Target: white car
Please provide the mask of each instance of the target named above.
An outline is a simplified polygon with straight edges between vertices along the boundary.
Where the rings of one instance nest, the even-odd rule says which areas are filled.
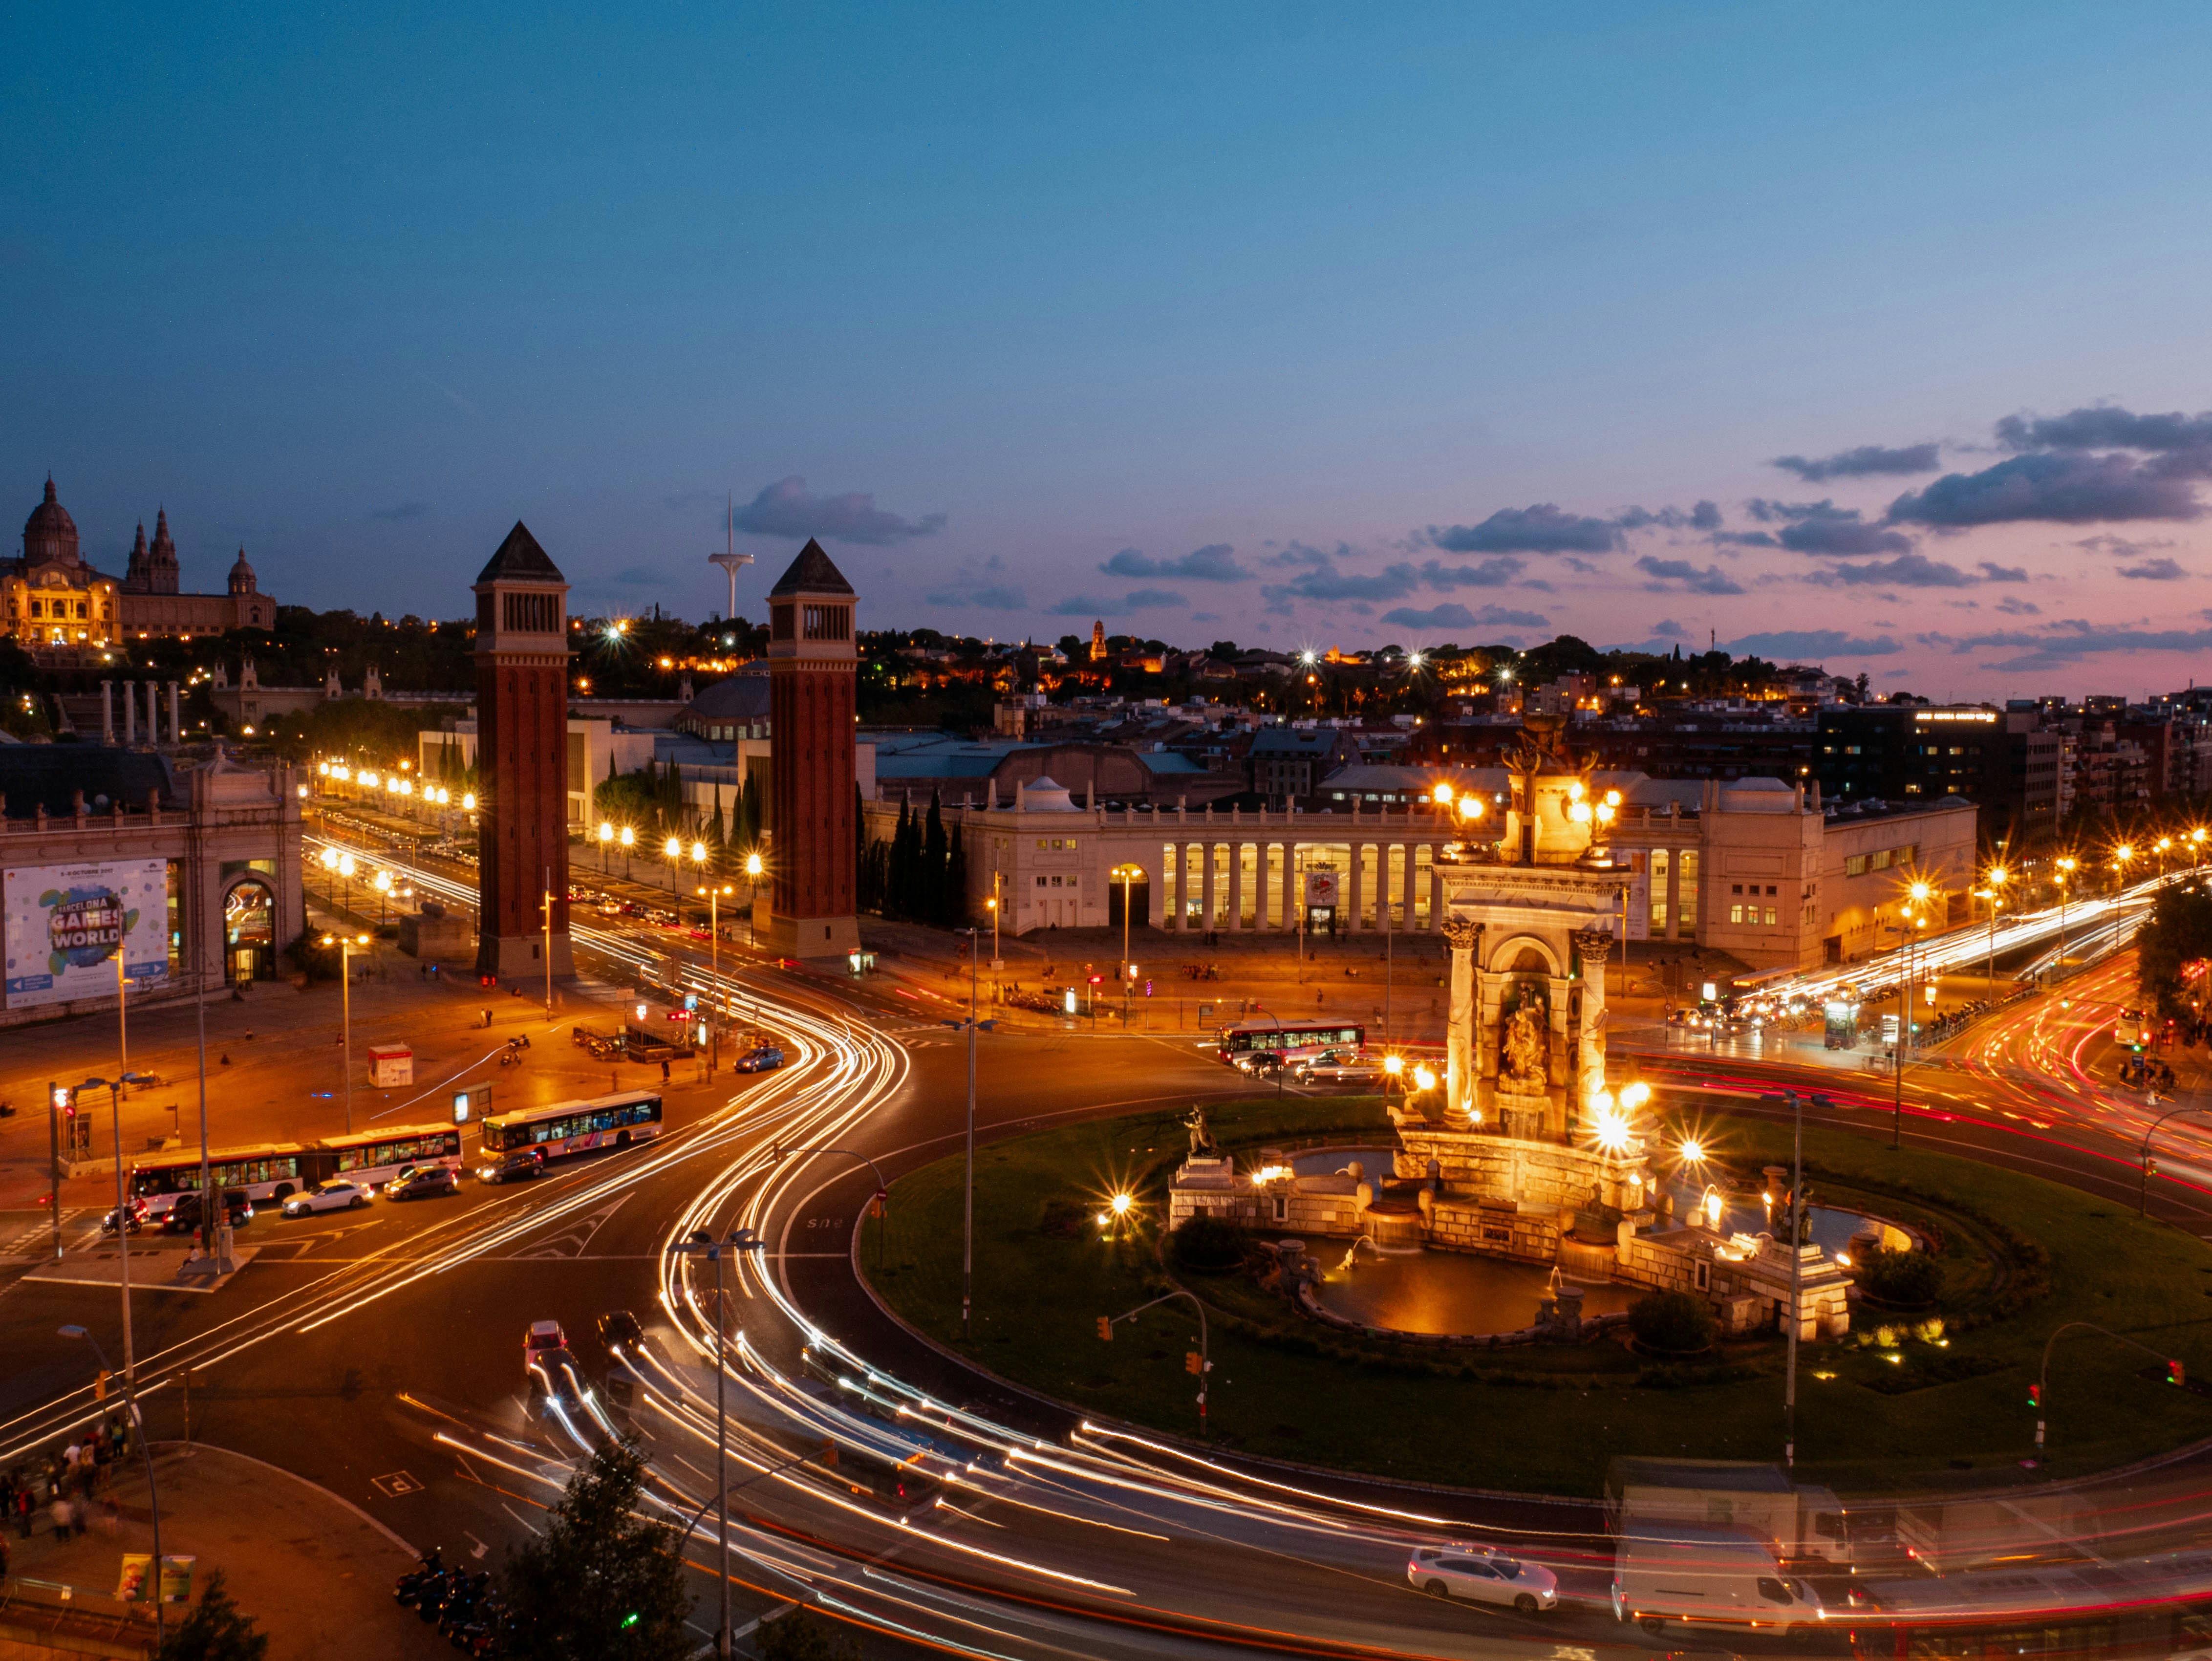
[[[369,1188],[343,1177],[326,1180],[313,1189],[289,1198],[283,1206],[283,1214],[290,1218],[327,1211],[353,1208],[368,1204],[373,1197]]]
[[[1446,1547],[1417,1548],[1407,1564],[1409,1583],[1431,1596],[1510,1606],[1524,1615],[1554,1609],[1558,1603],[1557,1580],[1552,1571],[1487,1547],[1456,1544]]]

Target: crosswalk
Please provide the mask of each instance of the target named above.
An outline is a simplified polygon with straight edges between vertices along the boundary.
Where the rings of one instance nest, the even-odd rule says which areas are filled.
[[[45,1217],[0,1245],[0,1260],[40,1257],[51,1250],[53,1233],[52,1223]],[[61,1214],[62,1232],[65,1241],[89,1227],[97,1228],[98,1208],[65,1208]]]

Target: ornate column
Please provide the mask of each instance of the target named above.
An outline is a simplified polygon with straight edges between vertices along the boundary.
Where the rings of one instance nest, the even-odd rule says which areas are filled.
[[[1232,931],[1243,929],[1243,843],[1232,840],[1229,844],[1228,896],[1226,928]]]
[[[113,711],[113,680],[103,679],[101,683],[102,731],[102,743],[112,745],[115,741]]]
[[[1594,1095],[1606,1087],[1606,1056],[1607,963],[1615,941],[1611,932],[1581,928],[1571,934],[1571,941],[1581,966],[1581,1017],[1577,1037],[1576,1088],[1572,1099],[1577,1116],[1587,1115]]]
[[[1171,928],[1178,932],[1187,931],[1188,926],[1188,891],[1189,879],[1188,843],[1179,841],[1174,844],[1175,877],[1173,886],[1174,916]]]
[[[125,724],[124,742],[126,745],[136,744],[137,682],[123,681]]]
[[[1473,1124],[1477,1073],[1474,1048],[1477,989],[1474,958],[1483,927],[1469,918],[1447,917],[1442,925],[1451,959],[1446,1037],[1446,1123],[1457,1129]]]

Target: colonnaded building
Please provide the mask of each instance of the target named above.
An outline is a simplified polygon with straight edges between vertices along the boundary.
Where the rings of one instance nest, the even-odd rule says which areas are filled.
[[[121,580],[101,573],[82,557],[79,532],[49,477],[41,500],[25,522],[20,557],[0,561],[0,605],[8,634],[25,648],[47,655],[93,654],[130,640],[161,636],[214,636],[240,629],[274,629],[277,602],[258,590],[255,572],[240,549],[230,569],[224,593],[183,592],[180,563],[164,510],[159,510],[151,544],[141,522]]]
[[[961,830],[971,917],[984,917],[995,893],[1007,932],[1122,926],[1125,894],[1133,922],[1173,933],[1296,930],[1332,934],[1380,934],[1388,903],[1391,928],[1427,933],[1444,917],[1439,856],[1458,835],[1455,817],[1423,800],[1440,782],[1480,795],[1498,813],[1510,794],[1506,770],[1350,767],[1324,786],[1346,798],[1345,810],[1103,807],[1047,779],[942,806],[947,829]],[[1619,794],[1609,846],[1626,873],[1620,930],[1625,940],[1699,942],[1761,968],[1806,968],[1863,957],[1892,943],[1906,871],[1958,896],[1972,885],[1977,815],[1968,801],[1822,803],[1817,786],[1754,777],[1729,782],[1656,780],[1636,772],[1595,772],[1593,791]],[[867,838],[890,838],[903,800],[888,782],[866,809]],[[1388,783],[1401,805],[1368,806]]]

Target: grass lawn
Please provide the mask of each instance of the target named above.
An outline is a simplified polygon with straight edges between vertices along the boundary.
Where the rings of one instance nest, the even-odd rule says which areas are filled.
[[[1847,1132],[1808,1129],[1804,1146],[1816,1198],[1940,1228],[1945,1241],[1947,1344],[1904,1336],[1893,1350],[1816,1344],[1801,1351],[1798,1437],[1801,1475],[1860,1493],[1915,1485],[1967,1462],[1978,1483],[2012,1473],[2032,1450],[2034,1414],[2026,1401],[2046,1337],[2066,1321],[2089,1320],[2185,1361],[2191,1378],[2212,1378],[2212,1247],[2060,1185],[1948,1156],[1887,1147]],[[1212,1329],[1212,1430],[1251,1452],[1407,1478],[1528,1491],[1595,1494],[1614,1453],[1763,1459],[1778,1457],[1783,1425],[1780,1341],[1732,1347],[1703,1374],[1651,1366],[1610,1340],[1580,1348],[1448,1353],[1350,1346],[1237,1275],[1183,1278],[1226,1317]],[[1112,1244],[1087,1220],[1108,1194],[1131,1184],[1152,1217],[1164,1212],[1164,1181],[1187,1144],[1177,1116],[1162,1112],[1043,1132],[979,1152],[975,1193],[975,1342],[958,1342],[962,1163],[957,1156],[907,1176],[893,1187],[884,1268],[877,1271],[873,1222],[860,1259],[885,1301],[932,1338],[1022,1384],[1098,1414],[1188,1434],[1196,1433],[1195,1381],[1182,1368],[1197,1327],[1188,1305],[1151,1311],[1102,1343],[1094,1323],[1153,1297],[1161,1284],[1150,1228]],[[2086,1333],[2060,1341],[2046,1400],[2051,1468],[2060,1473],[2112,1465],[2212,1434],[2212,1399],[2141,1377],[2152,1358]],[[1263,1098],[1209,1111],[1216,1135],[1232,1147],[1355,1129],[1388,1139],[1380,1105],[1366,1100]],[[1759,1120],[1707,1117],[1701,1127],[1738,1171],[1788,1160],[1788,1130]],[[1876,1317],[1908,1330],[1920,1317]]]

